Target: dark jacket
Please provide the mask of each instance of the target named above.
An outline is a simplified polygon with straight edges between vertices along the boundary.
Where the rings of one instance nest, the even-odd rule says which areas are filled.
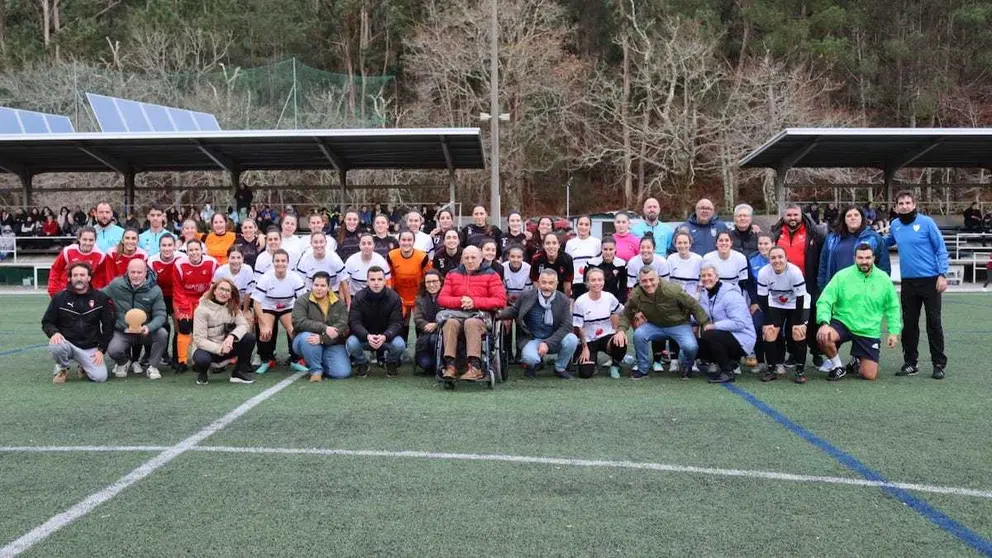
[[[679,226],[676,230],[683,228],[687,230],[692,238],[692,248],[693,252],[703,255],[715,250],[716,248],[716,238],[719,232],[729,230],[728,224],[722,220],[715,214],[707,224],[699,224],[695,212],[688,219],[688,220]]]
[[[557,290],[556,295],[551,304],[555,331],[544,341],[549,346],[549,353],[557,353],[565,336],[573,331],[571,304],[569,298]],[[534,305],[538,303],[537,297],[541,291],[535,288],[520,295],[513,305],[499,313],[498,319],[516,319],[519,329],[523,334],[518,341],[518,346],[521,346],[533,337],[526,320]]]
[[[427,333],[424,329],[427,324],[436,322],[437,314],[440,310],[435,297],[429,294],[422,294],[416,300],[413,316],[413,319],[417,335],[416,344],[416,352],[433,351],[433,345],[440,330],[438,329],[431,333]]]
[[[292,320],[293,328],[296,333],[307,332],[321,335],[321,345],[328,345],[343,344],[348,336],[348,307],[334,293],[329,291],[328,296],[331,302],[326,317],[320,307],[313,299],[312,292],[297,298],[292,313]],[[326,333],[326,327],[335,327],[338,331],[338,336],[332,340]]]
[[[99,290],[90,289],[85,294],[77,294],[70,288],[57,293],[52,299],[42,319],[42,330],[50,338],[58,332],[70,343],[81,349],[98,348],[102,353],[106,351],[113,336],[115,317],[113,306],[106,294]]]
[[[113,303],[116,318],[115,329],[122,332],[127,328],[125,316],[128,311],[134,308],[142,309],[148,317],[148,321],[145,323],[150,333],[154,333],[165,324],[167,318],[165,302],[161,289],[154,283],[153,276],[149,273],[149,278],[141,285],[134,288],[126,275],[113,280],[104,290]]]
[[[360,341],[365,342],[368,335],[384,334],[388,342],[402,332],[403,324],[402,301],[396,292],[387,287],[377,295],[367,288],[353,296],[351,307],[348,317],[348,323],[351,334],[357,337]]]
[[[891,275],[891,264],[889,250],[880,234],[869,227],[864,227],[859,234],[854,246],[855,250],[857,245],[863,243],[869,244],[873,248],[875,259],[875,265],[884,271],[887,275]],[[835,233],[829,233],[823,245],[818,271],[818,285],[824,290],[832,277],[829,273],[833,266],[837,248],[841,241],[841,236]]]
[[[811,296],[817,296],[821,289],[818,281],[820,258],[826,235],[826,225],[817,225],[807,214],[801,214],[806,231],[805,266],[806,289]],[[773,243],[777,245],[781,236],[787,229],[784,219],[780,219],[770,230]]]
[[[730,234],[733,242],[732,246],[733,250],[740,252],[749,258],[758,252],[758,238],[759,234],[752,231],[750,227],[745,231],[741,231],[734,225],[730,230]]]

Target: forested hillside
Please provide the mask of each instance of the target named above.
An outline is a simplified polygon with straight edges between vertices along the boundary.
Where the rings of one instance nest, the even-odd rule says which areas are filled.
[[[574,175],[579,209],[599,209],[607,198],[631,206],[648,194],[660,195],[677,208],[704,192],[729,205],[740,198],[760,203],[770,196],[767,176],[740,172],[737,160],[783,127],[800,125],[933,126],[987,126],[992,116],[992,1],[934,0],[872,2],[835,0],[499,0],[501,105],[511,118],[501,129],[504,205],[560,211],[562,184]],[[225,128],[348,126],[478,126],[478,114],[489,110],[490,2],[485,0],[0,0],[0,105],[70,114],[79,130],[95,129],[81,93],[93,91],[215,112]],[[463,179],[465,199],[485,199],[488,175],[474,172]],[[830,178],[848,182],[870,180],[872,174],[790,174],[792,182]],[[926,182],[931,177],[905,173],[902,180]],[[978,174],[958,177],[944,173],[940,179],[985,179]]]

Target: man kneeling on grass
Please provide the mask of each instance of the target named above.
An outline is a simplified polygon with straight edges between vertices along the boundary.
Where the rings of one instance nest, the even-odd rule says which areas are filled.
[[[99,383],[106,382],[108,375],[104,355],[113,336],[115,316],[113,308],[106,294],[91,287],[92,270],[88,263],[78,262],[68,266],[69,282],[66,289],[57,293],[52,299],[42,319],[42,329],[49,338],[49,350],[55,360],[55,366],[53,384],[65,384],[71,359],[77,362],[84,377]]]
[[[325,271],[317,271],[312,278],[312,291],[307,295],[297,298],[292,313],[293,328],[296,333],[293,343],[295,352],[303,357],[309,370],[311,382],[320,383],[325,375],[330,378],[346,378],[351,375],[351,365],[344,342],[347,337],[348,309],[343,301],[330,289],[330,274]]]
[[[206,385],[209,380],[208,371],[212,364],[220,364],[225,365],[235,358],[237,362],[229,378],[230,383],[252,384],[251,371],[251,357],[256,341],[255,336],[249,331],[250,325],[242,313],[239,290],[232,279],[224,278],[218,280],[205,292],[193,314],[193,327],[190,351],[194,369],[197,373],[196,385]]]
[[[533,380],[536,376],[536,370],[543,362],[544,357],[549,354],[557,354],[553,372],[558,378],[568,380],[573,378],[566,369],[574,357],[579,344],[578,337],[573,333],[571,304],[566,295],[558,290],[558,274],[554,269],[546,268],[538,275],[538,288],[523,293],[510,308],[505,309],[498,315],[498,319],[516,319],[520,338],[520,358],[524,368],[526,378]]]
[[[128,265],[126,275],[114,279],[104,290],[113,302],[116,316],[115,332],[108,348],[108,354],[115,363],[113,371],[115,378],[126,378],[128,374],[128,360],[131,355],[131,348],[139,344],[149,348],[149,364],[147,370],[147,379],[154,380],[162,378],[158,368],[167,345],[169,337],[163,326],[167,318],[164,296],[159,286],[148,278],[148,267],[144,260],[134,258]],[[144,312],[146,321],[137,333],[127,333],[126,314],[134,308]]]
[[[402,355],[407,347],[401,334],[406,324],[403,319],[402,302],[398,294],[386,286],[384,269],[373,264],[366,273],[367,286],[353,296],[348,321],[351,334],[347,339],[346,344],[347,351],[353,362],[356,377],[367,377],[369,372],[369,362],[364,350],[377,351],[381,348],[386,350],[385,361],[387,376],[396,378]]]
[[[874,251],[871,245],[864,243],[857,245],[854,265],[838,271],[821,294],[817,304],[817,320],[820,325],[817,335],[817,342],[834,368],[828,373],[828,380],[835,381],[857,370],[863,379],[872,380],[877,378],[881,338],[882,318],[886,318],[888,333],[887,345],[891,348],[895,347],[902,329],[901,311],[898,296],[890,277],[882,270],[874,266]],[[838,347],[849,340],[852,344],[851,353],[853,360],[845,367],[840,359]]]

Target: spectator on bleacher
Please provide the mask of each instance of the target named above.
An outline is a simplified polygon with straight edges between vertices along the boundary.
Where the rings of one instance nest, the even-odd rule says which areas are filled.
[[[337,252],[339,256],[343,261],[347,262],[350,257],[359,251],[360,238],[362,233],[359,213],[353,210],[349,210],[344,214],[343,223],[338,232],[337,241],[338,248]]]
[[[54,215],[48,214],[45,218],[45,220],[41,228],[43,235],[52,237],[60,235],[60,228],[57,220]]]
[[[365,273],[367,287],[354,294],[348,320],[350,334],[346,342],[346,347],[353,364],[356,377],[367,377],[369,372],[369,362],[365,353],[366,349],[374,351],[385,350],[385,360],[387,375],[391,377],[397,376],[401,357],[407,347],[402,334],[405,323],[403,319],[402,302],[398,294],[386,286],[387,277],[385,269],[374,264]],[[371,237],[363,237],[363,246],[367,241],[371,246]]]
[[[122,238],[124,233],[124,228],[118,225],[113,222],[113,210],[110,204],[106,202],[100,202],[95,209],[95,214],[96,224],[93,226],[97,234],[96,245],[99,250],[104,253],[109,253],[110,250],[120,244]]]
[[[132,353],[131,348],[138,345],[150,347],[147,377],[151,380],[161,379],[161,375],[158,368],[168,343],[168,334],[163,327],[167,318],[162,290],[148,278],[148,270],[146,262],[140,259],[133,259],[128,265],[125,275],[116,278],[103,290],[112,299],[116,317],[114,334],[107,351],[108,356],[115,362],[113,373],[116,378],[126,378],[128,373],[128,361]],[[126,313],[133,309],[140,309],[146,314],[146,320],[138,334],[125,333],[128,326],[125,320]]]
[[[82,227],[87,226],[87,215],[78,204],[74,210],[72,215],[72,219],[76,227]]]
[[[498,244],[501,242],[502,233],[501,228],[488,224],[488,214],[484,206],[477,205],[473,208],[472,217],[472,222],[464,226],[461,231],[461,242],[463,247],[472,246],[481,247],[482,241],[488,238],[496,240]]]
[[[902,326],[898,296],[889,275],[881,271],[873,265],[875,248],[867,243],[861,243],[856,248],[855,264],[838,272],[824,290],[818,302],[817,341],[827,358],[829,367],[828,380],[833,381],[839,380],[848,372],[858,370],[862,379],[873,380],[877,378],[881,341],[881,327],[884,316],[888,332],[887,346],[892,349],[896,346]],[[855,358],[846,369],[839,355],[839,345],[851,340],[851,355]]]
[[[874,265],[881,269],[887,274],[891,273],[889,250],[880,234],[868,226],[861,209],[854,204],[844,209],[843,217],[824,241],[818,272],[817,284],[824,288],[836,273],[855,264],[855,250],[859,245],[866,244],[872,247],[874,251]]]
[[[256,222],[251,218],[246,218],[241,224],[241,234],[236,237],[234,245],[238,247],[243,255],[245,264],[254,269],[258,255],[264,247],[264,238],[259,236]]]
[[[239,214],[234,208],[233,206],[228,206],[227,209],[228,223],[229,227],[228,230],[232,232],[236,229],[238,223],[240,223],[242,217]]]
[[[373,218],[373,212],[366,206],[364,205],[360,207],[359,215],[360,223],[363,228],[367,228],[371,226]]]
[[[94,289],[99,289],[105,286],[103,266],[105,255],[95,248],[96,234],[92,227],[83,227],[78,233],[76,243],[62,249],[53,262],[49,273],[48,284],[48,293],[51,298],[66,288],[69,271],[73,264],[81,262],[86,263],[89,267],[89,275],[88,280]]]
[[[638,285],[631,291],[620,318],[618,331],[614,337],[614,346],[625,346],[630,339],[634,346],[638,368],[630,377],[635,380],[645,379],[652,369],[653,355],[652,342],[666,340],[676,341],[680,349],[679,358],[681,370],[684,376],[690,372],[695,360],[698,346],[690,321],[693,316],[698,326],[703,327],[711,321],[696,299],[690,296],[678,285],[659,279],[657,271],[652,266],[644,266],[638,274]],[[634,331],[631,339],[625,331],[632,326]]]
[[[812,221],[816,224],[820,224],[821,220],[820,211],[818,204],[812,203],[809,208],[808,212]]]
[[[253,200],[253,193],[247,184],[241,183],[237,189],[234,197],[237,210],[238,213],[245,217],[247,216]]]
[[[653,234],[656,252],[664,258],[666,258],[670,248],[673,236],[675,231],[668,225],[659,220],[660,212],[660,202],[655,198],[647,198],[643,205],[643,216],[642,220],[632,227],[630,232],[639,239],[643,238],[649,232]]]
[[[68,287],[55,293],[42,319],[42,329],[49,338],[49,350],[55,361],[53,384],[63,384],[67,380],[70,361],[75,360],[86,378],[98,383],[106,382],[108,376],[104,355],[107,351],[114,333],[115,313],[107,295],[91,285],[92,270],[87,262],[79,261],[72,264],[67,271],[69,275]]]
[[[874,223],[878,216],[877,212],[872,206],[872,202],[865,202],[864,211],[864,215],[869,225]]]
[[[70,211],[67,206],[61,206],[57,219],[60,231],[63,230],[66,225],[71,223],[72,220]]]
[[[36,236],[37,232],[37,227],[34,219],[31,215],[27,215],[21,223],[18,231],[18,236],[26,237],[31,236]]]
[[[919,320],[921,308],[926,307],[926,327],[934,379],[944,379],[947,357],[944,351],[944,335],[941,316],[941,294],[948,289],[946,275],[949,269],[949,258],[947,248],[940,230],[932,218],[917,213],[916,201],[912,193],[904,191],[897,194],[896,201],[899,218],[891,223],[889,235],[884,238],[887,246],[897,246],[900,261],[902,317],[904,326],[903,335],[904,364],[896,376],[916,375],[918,371]]]
[[[388,216],[390,226],[390,230],[394,231],[394,232],[398,231],[401,222],[403,217],[402,211],[399,205],[395,205],[392,209]],[[428,229],[425,222],[425,229],[430,230],[434,229],[432,224]]]
[[[203,242],[205,251],[208,255],[216,260],[219,266],[227,263],[227,251],[234,243],[236,239],[236,234],[229,231],[229,224],[227,215],[218,211],[212,217],[210,221],[211,225],[210,231],[204,234],[201,238]]]
[[[258,215],[259,219],[258,223],[260,230],[267,231],[269,227],[273,226],[277,220],[278,216],[274,209],[267,205],[266,204]]]
[[[716,238],[719,232],[730,229],[729,225],[718,217],[715,211],[715,206],[711,200],[704,198],[698,201],[695,207],[695,211],[679,228],[685,227],[693,238],[692,246],[695,253],[703,255],[716,250]]]
[[[303,357],[309,372],[311,382],[320,383],[325,376],[329,378],[345,378],[351,375],[351,365],[345,343],[348,336],[348,306],[330,288],[330,277],[325,271],[317,271],[311,281],[312,287],[310,293],[297,297],[292,312],[292,323],[295,334],[293,342],[295,352]],[[316,235],[324,235],[319,230]]]
[[[140,220],[132,213],[127,213],[124,223],[124,229],[131,228],[139,231],[143,228]]]
[[[982,215],[977,203],[978,202],[974,202],[963,212],[964,224],[964,230],[968,232],[981,232],[982,228]]]
[[[335,205],[328,213],[328,218],[329,234],[334,237],[340,224],[342,215],[341,214],[341,209],[339,205]]]
[[[0,212],[0,229],[6,227],[10,227],[13,229],[15,221],[13,215],[5,209],[1,209]]]
[[[204,223],[209,223],[215,212],[211,204],[205,204],[203,208],[199,214],[200,221]]]
[[[761,229],[755,225],[753,221],[753,207],[747,204],[738,204],[734,210],[734,225],[730,231],[732,242],[732,248],[749,258],[758,252],[758,235]]]
[[[197,374],[196,385],[206,385],[209,381],[208,372],[211,364],[228,362],[232,359],[237,359],[235,368],[231,373],[229,383],[250,384],[254,381],[250,375],[251,357],[256,340],[250,329],[250,325],[245,319],[241,311],[241,300],[238,288],[231,280],[222,278],[212,284],[200,300],[193,317],[193,328],[190,359]]]
[[[825,238],[825,227],[813,223],[809,216],[803,214],[797,204],[786,204],[784,216],[770,230],[774,243],[785,250],[788,262],[794,265],[799,269],[806,281],[805,289],[810,298],[810,321],[815,323],[815,303],[822,287],[819,283],[819,269],[822,249]],[[806,337],[806,342],[813,355],[814,366],[821,366],[823,362],[819,348],[813,335]],[[795,366],[797,378],[805,378],[803,371],[806,353],[802,352],[802,360],[789,362]]]
[[[153,256],[159,252],[159,243],[163,235],[169,234],[165,227],[165,219],[166,215],[158,204],[154,204],[149,207],[146,215],[149,228],[139,234],[139,246],[148,256]]]
[[[119,244],[108,251],[102,267],[104,274],[103,285],[109,285],[116,278],[126,274],[129,264],[133,260],[138,259],[143,261],[147,261],[147,255],[142,249],[138,247],[138,234],[137,230],[130,228],[125,231]]]
[[[374,251],[384,258],[388,258],[388,254],[393,250],[399,248],[399,242],[396,237],[389,234],[390,226],[388,217],[384,214],[378,214],[373,221],[373,231]]]
[[[722,383],[733,382],[736,375],[740,374],[739,364],[741,358],[752,353],[756,339],[756,334],[748,307],[743,294],[719,278],[720,272],[712,262],[704,261],[700,268],[700,290],[697,298],[712,322],[699,328],[699,350],[697,355],[702,361],[714,364],[708,372],[710,383]]]
[[[983,218],[983,232],[988,233],[992,233],[992,211],[986,212]],[[983,246],[985,246],[985,241],[983,238]]]

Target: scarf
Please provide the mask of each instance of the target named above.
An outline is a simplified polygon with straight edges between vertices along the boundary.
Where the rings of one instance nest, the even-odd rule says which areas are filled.
[[[712,288],[706,290],[711,300],[716,297],[721,287],[722,281],[717,281]]]
[[[913,211],[904,214],[900,214],[898,217],[901,223],[905,225],[908,225],[913,222],[917,215],[917,210],[914,209]]]
[[[543,321],[545,325],[553,326],[553,320],[552,303],[559,292],[555,291],[550,297],[545,297],[542,292],[538,291],[538,302],[544,310],[544,314]]]

